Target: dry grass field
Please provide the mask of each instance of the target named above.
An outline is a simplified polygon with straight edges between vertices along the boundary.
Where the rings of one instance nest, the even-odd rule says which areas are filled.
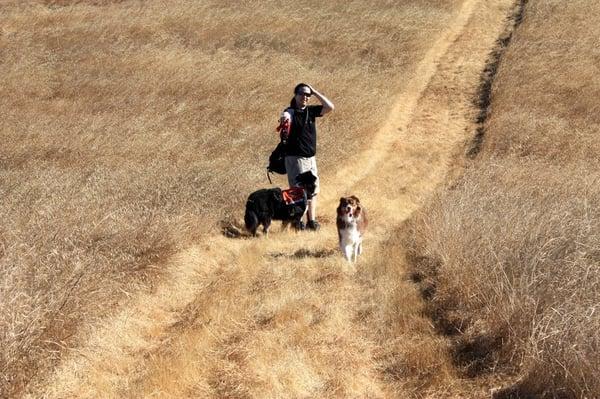
[[[367,3],[305,2],[291,13],[287,2],[159,1],[2,1],[0,48],[2,144],[0,148],[1,216],[0,352],[0,386],[4,396],[21,391],[32,377],[53,367],[65,352],[77,345],[79,328],[110,314],[116,305],[141,291],[152,291],[167,258],[215,230],[220,219],[240,217],[245,198],[251,190],[267,185],[264,169],[266,159],[276,140],[275,126],[280,109],[290,101],[292,87],[299,81],[308,81],[335,101],[338,110],[322,122],[320,129],[320,168],[326,173],[347,156],[342,144],[350,141],[359,149],[368,145],[371,132],[384,121],[397,93],[413,72],[428,47],[457,11],[458,1],[404,2],[400,8],[384,1]]]
[[[309,1],[295,4],[279,1],[46,0],[0,2],[0,196],[0,397],[171,397],[489,398],[489,389],[518,379],[523,393],[594,395],[594,356],[597,292],[592,289],[597,280],[596,186],[593,129],[593,92],[579,99],[582,88],[594,89],[592,11],[582,14],[583,2],[531,4],[500,68],[482,148],[472,166],[451,190],[439,194],[413,222],[407,239],[404,223],[462,164],[462,150],[475,133],[478,110],[473,101],[486,60],[497,39],[512,23],[507,17],[517,2],[506,0]],[[334,101],[337,110],[319,121],[319,166],[323,183],[319,215],[324,229],[315,235],[275,231],[269,239],[230,239],[220,233],[221,222],[239,226],[247,193],[267,186],[265,162],[277,139],[275,127],[280,110],[290,101],[294,84],[308,81]],[[336,251],[333,211],[340,195],[355,193],[368,205],[373,221],[365,253],[357,268],[347,266]],[[404,262],[406,245],[427,267],[412,277],[436,287],[430,302],[424,302]],[[458,350],[480,340],[486,355],[464,359],[478,350]],[[435,330],[442,323],[462,330],[450,338]],[[531,375],[547,376],[535,388]],[[483,248],[490,250],[490,264],[483,263]],[[475,247],[469,233],[480,238],[483,247]],[[592,164],[581,174],[582,159]],[[573,131],[573,140],[565,140],[565,130]],[[537,272],[552,267],[553,275]]]
[[[500,64],[491,95],[491,103],[479,152],[461,179],[436,195],[411,223],[413,233],[407,239],[422,286],[431,297],[428,307],[438,326],[454,339],[455,357],[467,375],[504,371],[514,374],[515,384],[498,393],[497,397],[580,398],[600,397],[600,315],[597,310],[600,299],[600,172],[598,131],[600,127],[598,93],[600,89],[599,52],[596,38],[600,33],[599,6],[589,2],[528,1],[525,16]]]

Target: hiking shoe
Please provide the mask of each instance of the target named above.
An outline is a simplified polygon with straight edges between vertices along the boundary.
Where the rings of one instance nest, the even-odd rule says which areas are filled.
[[[314,231],[318,231],[320,228],[320,224],[315,220],[310,220],[307,224],[307,228],[310,230]]]
[[[306,229],[304,222],[300,221],[296,222],[294,222],[293,226],[295,230],[300,231],[302,231]]]

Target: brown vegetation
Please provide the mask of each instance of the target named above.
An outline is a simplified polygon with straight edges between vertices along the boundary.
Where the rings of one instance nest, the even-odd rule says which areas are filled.
[[[281,233],[275,228],[268,240],[232,240],[209,233],[168,261],[166,274],[152,292],[135,296],[134,300],[93,327],[85,342],[67,355],[46,380],[38,381],[42,397],[133,397],[146,396],[179,397],[301,397],[339,398],[356,397],[423,398],[488,397],[489,381],[465,381],[454,374],[445,338],[435,335],[413,283],[407,278],[402,247],[396,233],[399,225],[446,176],[450,159],[457,146],[469,136],[476,112],[471,103],[487,54],[503,25],[510,1],[496,3],[465,1],[437,37],[419,41],[427,48],[417,65],[407,68],[398,94],[380,129],[367,129],[369,147],[361,151],[354,144],[351,131],[341,133],[344,154],[353,154],[352,160],[339,160],[335,168],[321,170],[324,186],[321,202],[322,230],[316,234]],[[339,194],[352,191],[365,201],[376,223],[369,231],[364,253],[356,270],[344,263],[337,249],[334,216]],[[336,115],[344,102],[337,100]]]
[[[600,346],[600,315],[597,308],[600,301],[600,215],[598,205],[600,197],[598,92],[600,88],[596,37],[600,34],[599,6],[583,1],[562,2],[529,0],[524,18],[501,62],[492,90],[490,113],[485,123],[482,149],[460,180],[442,191],[412,222],[411,249],[417,279],[430,300],[428,308],[438,327],[455,340],[455,360],[467,375],[503,370],[514,375],[515,383],[496,393],[497,397],[583,398],[600,396],[600,364],[598,354]]]
[[[266,182],[263,164],[277,137],[274,131],[277,114],[291,97],[290,89],[299,80],[310,82],[336,101],[337,111],[320,125],[321,170],[331,170],[346,156],[341,144],[350,140],[358,150],[369,144],[370,134],[384,120],[404,77],[410,77],[432,40],[442,31],[456,10],[456,1],[405,2],[400,8],[388,2],[303,2],[290,11],[288,2],[160,1],[11,1],[1,4],[0,118],[2,122],[0,156],[0,216],[4,222],[0,228],[0,396],[20,392],[33,375],[50,369],[74,343],[79,328],[103,315],[140,290],[152,290],[164,260],[214,228],[218,221],[236,215],[249,191]]]

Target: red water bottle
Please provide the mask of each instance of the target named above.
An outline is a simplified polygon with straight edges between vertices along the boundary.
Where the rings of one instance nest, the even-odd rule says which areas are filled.
[[[286,144],[288,136],[289,136],[291,125],[291,115],[288,111],[284,111],[281,115],[279,127],[278,126],[277,130],[280,134],[280,138],[283,143]]]

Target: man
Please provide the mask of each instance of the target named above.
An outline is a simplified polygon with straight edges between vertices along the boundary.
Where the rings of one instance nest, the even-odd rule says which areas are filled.
[[[291,127],[287,138],[285,164],[290,186],[300,186],[295,177],[310,170],[317,178],[314,196],[308,202],[306,228],[315,231],[320,227],[316,219],[317,213],[317,200],[316,195],[320,192],[320,187],[316,161],[317,134],[316,125],[316,118],[325,115],[334,109],[333,103],[322,94],[308,84],[300,83],[294,88],[294,96],[287,111],[291,120]],[[309,98],[314,95],[321,104],[308,106]],[[298,229],[303,229],[305,225],[300,225]]]

